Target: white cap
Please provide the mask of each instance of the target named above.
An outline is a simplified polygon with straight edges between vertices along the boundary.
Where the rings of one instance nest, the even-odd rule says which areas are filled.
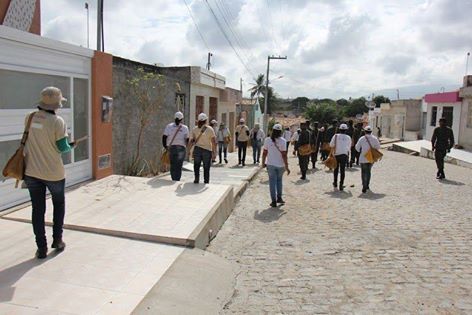
[[[211,122],[211,124],[217,124],[218,123],[214,118]]]
[[[204,121],[208,119],[207,115],[204,113],[200,113],[198,116],[198,121]]]
[[[244,123],[245,121],[244,117],[243,119],[242,117],[239,121],[240,123]]]
[[[341,124],[339,128],[341,130],[348,130],[348,126],[345,124]]]
[[[182,120],[184,117],[183,113],[179,111],[175,113],[174,118],[177,119]]]
[[[283,129],[282,125],[280,124],[276,124],[273,126],[273,130],[277,130],[282,131]]]
[[[367,126],[363,129],[368,132],[372,132],[372,127],[371,126]]]

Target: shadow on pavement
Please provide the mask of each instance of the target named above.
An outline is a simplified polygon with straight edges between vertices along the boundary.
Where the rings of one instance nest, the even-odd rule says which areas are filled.
[[[184,184],[179,184],[176,189],[176,195],[180,197],[184,197],[184,196],[200,194],[202,192],[208,189],[208,187],[204,184],[186,183],[182,183]]]
[[[325,192],[325,194],[330,195],[332,198],[345,199],[351,198],[353,196],[351,192],[350,191],[346,191],[335,190],[328,192]]]
[[[360,170],[357,168],[351,167],[353,168],[346,168],[346,172],[357,172]]]
[[[1,271],[0,272],[0,302],[9,302],[13,298],[15,290],[15,283],[19,280],[28,272],[32,269],[39,266],[53,256],[50,253],[46,259],[39,260],[35,258],[30,259],[22,262],[16,265],[10,267]]]
[[[175,182],[171,180],[159,178],[154,178],[150,180],[146,183],[149,185],[153,188],[158,188],[167,186],[171,186],[175,184]]]
[[[452,180],[447,179],[443,179],[438,181],[441,182],[439,183],[450,185],[461,186],[465,185],[464,183]]]
[[[260,212],[257,209],[254,213],[254,219],[265,223],[269,223],[275,221],[276,221],[286,214],[286,212],[278,207],[274,208],[270,207]]]
[[[376,200],[384,198],[386,195],[387,194],[382,194],[374,193],[370,191],[366,192],[368,193],[362,193],[357,197],[359,198],[372,200]]]
[[[292,181],[293,184],[298,185],[302,185],[310,183],[310,180],[309,179],[303,180],[300,179],[296,181]]]

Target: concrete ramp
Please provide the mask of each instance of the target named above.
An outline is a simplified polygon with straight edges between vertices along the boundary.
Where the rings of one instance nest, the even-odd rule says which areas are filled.
[[[220,228],[232,211],[234,200],[232,187],[227,185],[201,184],[175,182],[162,178],[143,178],[114,175],[86,185],[66,194],[66,218],[64,228],[132,239],[149,241],[191,247],[205,248]],[[8,214],[2,218],[24,222],[30,222],[31,212],[31,206]],[[50,226],[52,219],[52,202],[49,198],[47,202],[47,215],[46,220]]]

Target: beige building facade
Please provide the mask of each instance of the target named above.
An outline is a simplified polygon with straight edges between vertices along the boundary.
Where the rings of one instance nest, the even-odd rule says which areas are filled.
[[[459,132],[458,139],[458,144],[462,145],[467,151],[472,151],[472,75],[464,76],[464,82],[463,86],[460,90],[459,94],[462,99],[462,106],[461,111]]]

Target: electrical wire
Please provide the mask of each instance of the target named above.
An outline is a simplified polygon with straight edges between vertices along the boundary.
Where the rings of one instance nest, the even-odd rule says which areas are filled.
[[[188,10],[190,16],[204,44],[208,51],[210,51],[210,49],[207,43],[207,42],[204,37],[198,26],[190,8],[186,1],[187,0],[183,0]]]

